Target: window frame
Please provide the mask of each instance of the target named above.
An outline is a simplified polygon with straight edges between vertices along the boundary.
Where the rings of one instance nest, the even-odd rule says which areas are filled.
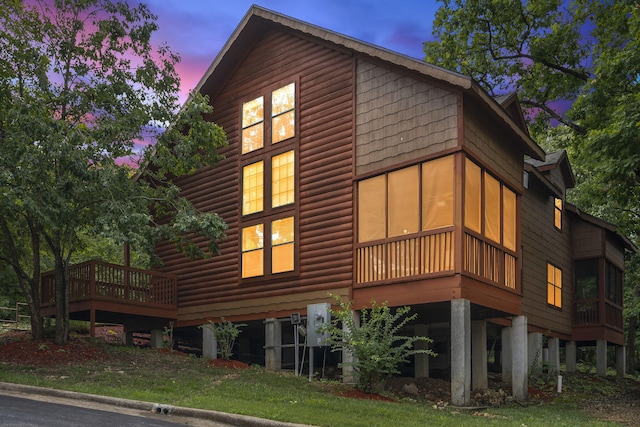
[[[562,269],[556,265],[550,262],[547,262],[546,277],[546,300],[547,306],[560,310],[563,309],[563,283],[564,277]],[[551,287],[553,287],[554,292],[554,296],[553,303],[549,302],[549,299]],[[549,269],[553,269],[554,282],[549,282]],[[556,300],[555,295],[556,290],[559,290],[560,300],[559,305]],[[557,285],[556,281],[558,271],[560,274],[560,286]]]
[[[554,228],[559,231],[562,231],[563,227],[563,221],[564,201],[562,198],[553,196],[553,216]]]
[[[285,277],[299,274],[299,149],[300,132],[299,119],[300,112],[299,93],[300,84],[298,75],[265,87],[239,101],[239,118],[240,128],[238,134],[238,169],[239,189],[238,240],[239,262],[238,275],[241,283],[247,283]],[[276,273],[272,273],[273,268],[272,257],[272,225],[273,221],[281,220],[289,217],[293,217],[293,270]],[[290,111],[294,111],[294,135],[286,139],[272,143],[272,126],[274,118],[272,114],[272,98],[275,91],[286,87],[294,84],[294,107],[275,117],[280,117]],[[293,183],[293,202],[273,207],[273,158],[292,151],[294,172]],[[252,227],[261,223],[264,231],[263,244],[263,275],[243,277],[243,230],[248,227]],[[248,102],[263,96],[263,147],[244,153],[242,140],[244,105]],[[261,161],[263,165],[263,206],[262,210],[244,214],[244,167]]]

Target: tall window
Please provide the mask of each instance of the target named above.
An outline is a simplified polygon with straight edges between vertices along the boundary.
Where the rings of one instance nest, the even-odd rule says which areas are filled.
[[[465,164],[465,174],[464,225],[469,229],[484,236],[494,242],[501,244],[511,251],[516,251],[517,221],[516,194],[491,175],[467,158]]]
[[[622,292],[623,288],[622,271],[609,261],[607,260],[605,263],[605,295],[608,300],[618,305],[622,305]]]
[[[454,168],[453,155],[441,158],[364,180],[358,183],[358,242],[364,242],[389,238],[446,227],[453,226],[454,180]]]
[[[559,268],[549,263],[547,265],[547,303],[556,307],[561,308],[562,306],[562,272]]]
[[[559,230],[563,229],[562,228],[562,217],[563,203],[562,199],[558,198],[554,198],[554,226]]]
[[[242,117],[241,148],[242,160],[241,177],[242,181],[241,278],[262,277],[295,270],[295,221],[294,211],[296,180],[295,154],[296,130],[296,83],[291,83],[275,89],[242,104]]]

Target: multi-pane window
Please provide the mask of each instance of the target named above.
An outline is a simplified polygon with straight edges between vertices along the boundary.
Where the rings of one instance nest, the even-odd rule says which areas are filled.
[[[574,262],[575,288],[575,297],[577,300],[590,299],[594,299],[598,298],[599,288],[599,259],[590,259],[588,260],[582,260]]]
[[[452,155],[439,159],[412,166],[358,182],[358,242],[365,242],[389,238],[452,226],[453,222],[454,166]]]
[[[554,198],[554,226],[559,230],[563,229],[562,228],[562,217],[563,203],[562,199],[558,198]]]
[[[290,83],[242,104],[242,127],[241,140],[242,166],[241,170],[242,186],[242,215],[250,225],[241,226],[241,278],[261,277],[295,270],[295,219],[293,215],[296,183],[295,150],[296,123],[295,114],[295,83]]]
[[[465,167],[465,173],[464,224],[466,228],[484,236],[494,242],[501,244],[511,251],[516,251],[517,219],[516,194],[487,172],[470,160],[466,158]]]
[[[557,267],[549,263],[547,265],[547,303],[556,307],[561,308],[562,306],[562,271]]]
[[[606,299],[618,305],[622,305],[622,287],[623,289],[622,271],[609,261],[607,260],[605,263],[605,293]]]

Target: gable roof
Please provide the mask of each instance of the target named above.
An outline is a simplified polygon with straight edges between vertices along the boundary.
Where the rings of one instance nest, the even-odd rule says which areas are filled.
[[[264,34],[273,29],[281,29],[294,32],[314,38],[330,44],[335,48],[361,57],[375,59],[386,63],[395,68],[399,68],[418,73],[449,86],[456,88],[477,99],[514,134],[527,155],[537,159],[544,159],[544,152],[509,114],[476,83],[469,77],[356,39],[253,5],[249,10],[198,83],[195,89],[214,97],[250,49]]]
[[[560,150],[555,152],[547,154],[544,160],[530,159],[526,159],[525,162],[533,167],[538,171],[544,174],[559,168],[565,183],[565,188],[573,188],[575,185],[575,179],[568,157],[566,150]]]
[[[586,213],[582,211],[574,205],[566,202],[565,208],[580,219],[605,230],[613,235],[624,247],[626,249],[634,253],[638,253],[638,249],[626,236],[619,232],[616,226],[608,222]]]

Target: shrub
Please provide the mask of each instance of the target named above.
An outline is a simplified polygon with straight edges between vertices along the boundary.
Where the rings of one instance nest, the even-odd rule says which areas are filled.
[[[333,351],[347,350],[353,357],[353,362],[344,363],[340,366],[351,366],[358,375],[358,388],[366,392],[377,392],[380,382],[390,375],[399,373],[398,364],[409,362],[409,356],[418,354],[436,355],[431,349],[417,349],[413,347],[416,342],[432,342],[430,338],[418,336],[406,336],[398,335],[400,330],[408,323],[416,319],[418,314],[408,315],[411,309],[407,306],[398,308],[393,311],[384,303],[379,305],[372,301],[370,310],[364,307],[361,311],[359,326],[354,320],[352,312],[352,302],[346,303],[338,296],[332,296],[336,299],[339,309],[331,309],[332,319],[332,324],[327,326],[330,335],[329,342]]]
[[[211,330],[216,339],[218,352],[223,360],[229,360],[233,354],[232,352],[235,341],[241,331],[240,327],[248,325],[244,324],[235,324],[226,320],[222,317],[220,323],[215,323],[209,320],[209,324],[205,326]]]

